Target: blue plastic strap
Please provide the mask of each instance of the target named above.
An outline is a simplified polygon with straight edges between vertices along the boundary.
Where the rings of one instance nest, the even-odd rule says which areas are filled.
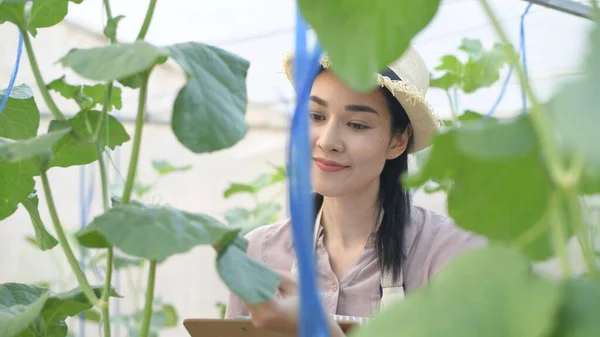
[[[533,3],[529,3],[521,16],[520,25],[520,35],[519,52],[521,56],[521,60],[526,79],[528,78],[528,74],[526,54],[525,43],[525,24],[524,26],[525,17],[528,13]],[[503,84],[500,95],[499,96],[492,107],[486,115],[482,119],[483,122],[493,115],[497,107],[502,100],[506,91],[509,81],[512,75],[513,69],[515,67],[511,66]],[[527,113],[527,104],[526,93],[524,89],[523,85],[521,85],[522,107],[522,113]]]
[[[22,51],[23,41],[23,37],[19,31],[19,39],[16,58],[7,89],[0,104],[0,113],[1,115],[5,107],[15,82],[19,67]]]
[[[309,58],[307,47],[307,27],[299,10],[297,10],[295,59],[294,64],[294,85],[296,89],[297,100],[294,114],[291,124],[291,133],[288,154],[289,198],[293,237],[298,266],[299,278],[300,309],[299,318],[299,337],[324,337],[329,336],[328,326],[318,289],[316,274],[316,264],[312,242],[314,206],[311,188],[311,151],[309,139],[308,101],[312,84],[319,69],[319,58],[322,52],[318,44]]]

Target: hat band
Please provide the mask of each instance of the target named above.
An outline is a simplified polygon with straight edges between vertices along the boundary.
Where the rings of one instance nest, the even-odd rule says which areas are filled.
[[[392,80],[397,81],[401,81],[401,78],[394,72],[389,68],[387,68],[382,72],[380,72],[380,75],[387,77],[388,77]]]

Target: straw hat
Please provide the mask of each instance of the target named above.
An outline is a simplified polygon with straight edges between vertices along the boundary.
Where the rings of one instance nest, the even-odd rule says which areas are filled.
[[[429,73],[423,59],[415,49],[409,47],[405,53],[385,70],[377,74],[377,84],[388,89],[400,103],[405,110],[413,127],[413,147],[409,149],[409,153],[413,153],[424,149],[431,145],[432,138],[438,131],[441,124],[439,118],[434,114],[433,109],[430,104],[426,101],[425,97],[429,84]],[[284,58],[284,70],[289,81],[293,84],[293,65],[294,53],[288,53]],[[321,58],[320,63],[323,68],[327,69],[332,65],[326,55]]]

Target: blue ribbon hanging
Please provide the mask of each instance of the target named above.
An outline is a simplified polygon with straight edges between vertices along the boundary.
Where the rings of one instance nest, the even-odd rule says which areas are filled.
[[[288,155],[289,196],[292,230],[299,275],[300,310],[299,317],[299,337],[324,337],[329,336],[329,332],[325,313],[318,290],[316,274],[316,264],[312,242],[314,223],[314,205],[311,186],[311,149],[309,139],[308,101],[312,85],[319,69],[319,59],[323,51],[317,42],[309,58],[307,47],[307,26],[298,8],[297,10],[296,25],[296,38],[294,68],[294,85],[296,89],[296,106],[291,125],[291,134],[289,144]]]
[[[13,71],[12,71],[8,86],[3,97],[2,101],[0,101],[0,114],[1,114],[7,103],[12,90],[15,83],[18,72],[22,51],[23,43],[23,37],[19,31],[19,37],[16,58],[15,63],[13,67]]]

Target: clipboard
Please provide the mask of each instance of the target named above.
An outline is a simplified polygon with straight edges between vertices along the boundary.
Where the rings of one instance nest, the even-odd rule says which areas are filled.
[[[293,335],[284,334],[277,332],[255,328],[250,319],[184,319],[183,324],[191,337],[292,337]],[[346,334],[354,327],[358,325],[356,322],[346,321],[338,321],[339,325]]]

